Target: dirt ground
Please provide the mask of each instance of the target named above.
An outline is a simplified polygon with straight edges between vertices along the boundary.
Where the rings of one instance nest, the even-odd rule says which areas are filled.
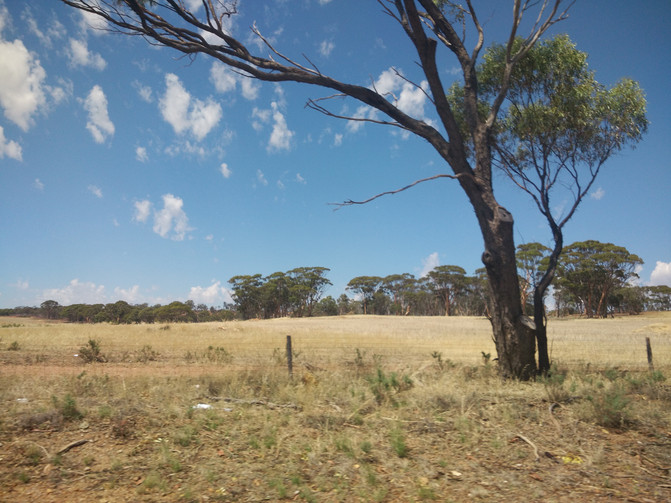
[[[560,382],[502,383],[491,363],[473,365],[445,363],[436,357],[412,368],[395,362],[381,366],[370,357],[317,369],[298,358],[294,379],[289,379],[281,365],[192,362],[167,358],[134,364],[111,357],[107,363],[84,364],[64,352],[38,360],[22,349],[0,353],[0,502],[242,502],[277,501],[340,502],[480,501],[487,502],[671,502],[671,385],[662,374],[632,373],[617,369],[575,371]]]

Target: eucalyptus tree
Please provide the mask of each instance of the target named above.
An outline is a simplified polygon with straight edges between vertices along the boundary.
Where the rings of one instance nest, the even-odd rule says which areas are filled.
[[[637,82],[625,77],[609,89],[598,82],[593,71],[588,67],[587,54],[578,50],[566,34],[536,43],[509,73],[509,54],[526,45],[526,40],[518,38],[505,45],[495,44],[488,48],[477,70],[480,92],[479,115],[488,117],[500,96],[501,85],[507,80],[508,86],[493,132],[492,164],[501,171],[520,189],[530,197],[547,223],[553,240],[553,247],[548,256],[543,271],[533,290],[534,319],[532,325],[538,345],[539,370],[546,373],[550,367],[547,342],[547,324],[544,301],[545,295],[554,278],[563,243],[563,230],[593,186],[606,161],[624,148],[636,145],[647,130],[646,105],[644,94]],[[450,99],[458,112],[457,117],[466,130],[465,87],[456,84],[451,88]],[[566,201],[566,205],[556,205],[558,200]]]
[[[453,304],[457,296],[466,290],[466,272],[462,267],[451,265],[442,265],[436,267],[427,274],[433,293],[441,299],[445,310],[445,316],[451,316],[453,313]]]
[[[363,314],[368,314],[368,308],[383,283],[383,278],[376,276],[359,276],[349,280],[346,290],[350,291],[361,297]]]
[[[644,263],[637,255],[629,252],[626,248],[609,243],[603,243],[593,240],[581,242],[576,242],[566,247],[562,255],[557,271],[558,280],[557,285],[563,295],[568,294],[579,303],[586,317],[607,317],[610,297],[618,290],[626,286],[633,280],[637,278],[636,268]]]
[[[333,117],[374,122],[393,126],[424,139],[443,160],[447,170],[415,181],[393,192],[400,192],[425,181],[446,178],[454,179],[464,191],[477,219],[484,245],[482,260],[486,268],[491,296],[490,318],[499,359],[499,367],[504,376],[529,378],[536,370],[534,334],[524,316],[519,296],[512,215],[495,198],[492,171],[493,149],[498,117],[509,89],[513,72],[540,38],[552,25],[566,17],[572,0],[511,0],[512,13],[501,74],[487,113],[479,115],[480,85],[476,69],[485,41],[484,26],[471,0],[466,0],[464,7],[448,0],[377,0],[382,16],[395,20],[412,47],[426,86],[409,81],[428,96],[435,110],[436,121],[410,115],[395,96],[356,82],[347,82],[323,73],[306,58],[307,63],[300,63],[292,55],[284,53],[255,27],[251,27],[254,37],[265,47],[258,51],[248,37],[236,37],[226,29],[226,19],[237,15],[236,1],[203,0],[198,11],[190,12],[182,0],[61,0],[66,4],[105,19],[111,27],[122,33],[141,36],[150,43],[169,47],[188,55],[205,54],[249,77],[271,82],[297,82],[327,89],[332,95],[309,101],[308,107]],[[461,129],[448,99],[442,70],[453,65],[448,58],[456,58],[463,82],[465,135]],[[382,116],[344,117],[330,109],[328,98],[345,96],[379,112]],[[532,16],[531,28],[521,42],[517,42],[523,17]],[[365,203],[386,193],[382,193],[363,201],[348,201],[344,204]],[[466,32],[474,32],[473,42],[466,43]],[[371,30],[380,22],[371,19]]]

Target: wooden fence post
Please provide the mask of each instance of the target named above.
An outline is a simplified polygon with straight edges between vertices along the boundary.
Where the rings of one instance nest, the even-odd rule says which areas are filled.
[[[654,371],[653,360],[651,345],[649,337],[646,337],[646,343],[647,359],[650,372]]]
[[[286,338],[286,354],[287,362],[289,377],[293,379],[293,371],[292,350],[292,346],[291,335],[287,335]]]

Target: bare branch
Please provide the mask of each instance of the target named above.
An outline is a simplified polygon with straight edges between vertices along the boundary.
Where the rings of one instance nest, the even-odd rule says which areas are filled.
[[[409,189],[421,183],[442,178],[454,179],[458,179],[459,175],[440,174],[418,180],[406,186],[396,190],[383,192],[362,201],[358,201],[348,200],[341,203],[327,203],[330,205],[337,206],[334,211],[346,206],[359,205],[363,205],[386,195],[393,195]]]

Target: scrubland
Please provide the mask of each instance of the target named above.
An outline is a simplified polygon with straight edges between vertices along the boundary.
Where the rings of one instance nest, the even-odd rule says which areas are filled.
[[[550,320],[552,374],[528,383],[501,380],[496,373],[495,352],[488,321],[481,318],[346,317],[168,325],[77,325],[16,318],[0,318],[0,501],[83,502],[162,501],[363,501],[669,501],[671,497],[671,313],[652,314],[603,320],[571,319]],[[293,339],[293,376],[289,376],[285,347],[287,334]],[[646,358],[645,337],[651,338],[655,369],[650,369]]]

